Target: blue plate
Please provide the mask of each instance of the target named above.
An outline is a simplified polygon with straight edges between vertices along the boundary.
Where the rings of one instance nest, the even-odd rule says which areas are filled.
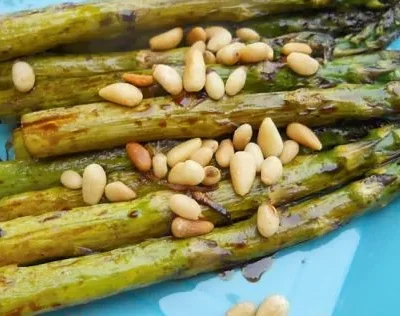
[[[312,316],[399,315],[400,277],[398,273],[400,265],[400,199],[377,212],[356,220],[345,227],[327,236],[278,253],[275,257],[272,267],[262,276],[261,280],[255,283],[248,282],[239,271],[235,271],[229,280],[223,280],[215,274],[208,274],[182,281],[172,281],[139,290],[132,291],[92,303],[47,314],[53,316],[118,316],[131,315],[152,316],[156,315],[185,316],[223,315],[232,305],[241,301],[252,301],[257,304],[270,294],[279,293],[287,297],[291,307],[290,316]],[[0,14],[25,9],[30,9],[61,2],[56,0],[2,0],[0,4]],[[5,142],[9,135],[11,128],[5,125],[0,125],[0,141]],[[389,48],[400,50],[400,38]]]

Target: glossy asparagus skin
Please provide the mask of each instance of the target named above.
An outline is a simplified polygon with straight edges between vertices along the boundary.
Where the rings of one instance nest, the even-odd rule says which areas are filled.
[[[383,51],[372,54],[348,57],[327,62],[313,77],[302,77],[296,74],[283,64],[279,62],[272,63],[267,62],[249,67],[246,83],[242,91],[248,93],[286,91],[304,87],[312,88],[331,87],[341,83],[385,83],[396,80],[400,80],[400,73],[398,69],[400,65],[400,51]],[[43,78],[37,81],[35,89],[29,93],[22,93],[13,88],[6,90],[0,90],[0,115],[16,115],[33,111],[61,107],[67,107],[82,104],[101,102],[102,98],[97,94],[100,89],[112,83],[123,81],[121,77],[122,73],[115,72],[82,78],[78,77],[70,78]],[[147,88],[142,88],[143,95],[147,98],[161,96],[168,94],[159,85],[155,84]],[[170,52],[174,56],[170,61],[177,64],[175,67],[179,73],[183,72],[182,62],[185,49],[179,49]],[[209,65],[226,81],[233,68],[220,65]],[[151,74],[153,70],[148,69],[134,72],[140,74]],[[161,55],[168,56],[167,52]],[[150,63],[157,59],[153,59]]]
[[[159,191],[163,187],[158,183],[151,182],[137,186],[139,198],[130,202],[106,204],[77,208],[67,211],[56,211],[34,216],[30,216],[0,223],[0,227],[4,235],[0,240],[0,266],[15,263],[21,265],[42,261],[85,254],[89,251],[103,251],[140,242],[149,238],[156,238],[170,234],[169,228],[173,217],[169,207],[169,200],[174,191]],[[235,221],[251,216],[255,207],[263,201],[269,200],[276,205],[295,200],[316,192],[345,183],[360,176],[368,170],[400,154],[400,129],[381,128],[365,140],[347,145],[342,145],[330,151],[307,156],[301,156],[285,167],[282,179],[277,185],[267,187],[257,178],[250,192],[244,198],[236,195],[229,180],[220,182],[217,190],[207,193],[208,198],[227,209]],[[225,224],[226,219],[204,207],[203,215],[216,225]],[[14,213],[13,206],[8,210],[4,209],[5,215]],[[66,195],[65,199],[70,199],[82,192],[78,191],[74,196]],[[141,195],[145,189],[151,194]],[[22,202],[27,209],[30,204]],[[54,240],[59,240],[55,245]]]
[[[5,281],[0,284],[0,312],[6,316],[27,313],[37,313],[53,309],[87,302],[92,300],[124,291],[141,287],[167,280],[184,278],[207,272],[230,267],[254,259],[260,258],[284,248],[324,235],[339,228],[355,217],[385,205],[399,194],[400,182],[400,172],[398,163],[393,163],[377,170],[369,176],[332,193],[278,210],[281,218],[280,228],[276,234],[268,238],[264,238],[258,233],[255,217],[227,227],[218,228],[207,235],[185,239],[162,238],[145,241],[137,245],[118,249],[105,253],[70,259],[29,267],[18,267],[14,265],[0,268],[0,278]]]
[[[207,0],[149,0],[142,2],[127,0],[114,0],[110,1],[81,4],[66,4],[35,11],[28,11],[3,17],[0,21],[0,60],[5,60],[46,50],[58,45],[111,36],[115,36],[129,32],[161,28],[174,27],[180,24],[193,23],[200,21],[241,21],[269,14],[332,6],[340,7],[349,6],[363,6],[373,8],[380,8],[384,5],[378,0],[348,0],[344,3],[338,0],[328,2],[299,0],[292,0],[283,2],[278,0],[263,2],[251,0],[242,5],[242,1],[234,0],[211,1]],[[35,29],[36,36],[32,36],[31,29]]]
[[[371,23],[366,26],[358,33],[348,35],[337,39],[333,53],[335,57],[346,56],[354,54],[360,54],[369,51],[382,49],[388,45],[400,35],[400,5],[397,1],[397,4],[392,6],[382,17],[380,21]]]
[[[399,111],[400,97],[397,93],[397,82],[385,85],[343,85],[329,89],[301,89],[289,92],[250,94],[241,94],[216,101],[193,95],[187,95],[174,98],[164,97],[143,100],[136,108],[128,108],[108,103],[98,103],[31,113],[24,115],[21,120],[25,146],[33,157],[44,157],[91,150],[111,148],[123,145],[130,141],[147,141],[157,139],[204,137],[217,137],[233,131],[239,124],[248,123],[257,128],[266,116],[270,116],[278,127],[284,126],[296,120],[310,126],[320,126],[348,118],[363,119],[384,117],[394,115]]]

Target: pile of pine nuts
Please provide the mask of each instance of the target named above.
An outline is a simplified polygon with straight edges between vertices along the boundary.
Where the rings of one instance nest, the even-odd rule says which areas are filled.
[[[252,302],[242,302],[237,304],[232,307],[226,312],[226,316],[287,316],[289,312],[289,303],[286,298],[281,295],[271,295],[264,300],[257,308]]]
[[[101,89],[98,94],[106,100],[120,105],[132,107],[137,105],[143,100],[143,94],[139,88],[149,86],[156,82],[168,93],[172,95],[179,95],[182,91],[193,92],[198,92],[204,89],[212,100],[220,100],[224,95],[233,96],[239,93],[245,85],[247,77],[247,69],[244,65],[266,61],[272,61],[274,57],[274,50],[266,43],[260,41],[261,37],[256,31],[248,28],[241,28],[235,31],[237,38],[233,38],[231,33],[225,28],[220,26],[214,26],[203,28],[198,26],[191,29],[186,35],[186,44],[190,46],[184,57],[184,70],[182,78],[178,72],[171,66],[160,64],[154,66],[152,75],[143,75],[127,73],[121,77],[127,82],[115,83]],[[310,76],[316,73],[320,67],[317,60],[311,57],[312,51],[311,47],[304,43],[297,43],[293,42],[284,45],[280,53],[286,56],[287,66],[301,76]],[[183,28],[177,27],[154,37],[149,40],[150,48],[155,51],[164,51],[175,48],[180,45],[184,37]],[[205,65],[218,63],[229,66],[243,64],[231,72],[225,83],[215,70]]]

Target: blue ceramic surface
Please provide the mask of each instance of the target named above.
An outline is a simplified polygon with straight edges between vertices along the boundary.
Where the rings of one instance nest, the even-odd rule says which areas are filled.
[[[327,236],[278,253],[270,270],[264,274],[260,281],[255,283],[248,282],[239,271],[235,272],[230,280],[223,280],[215,274],[208,274],[187,280],[169,282],[129,292],[88,304],[47,314],[53,316],[123,316],[128,315],[153,316],[157,315],[180,316],[204,316],[223,315],[230,306],[241,301],[251,301],[258,303],[269,294],[278,293],[285,295],[289,300],[291,307],[290,316],[352,316],[399,315],[400,276],[398,272],[400,265],[400,199],[385,208],[357,220]],[[2,0],[0,4],[0,14],[26,9],[36,8],[60,2],[56,0]],[[11,129],[8,125],[0,125],[0,141],[5,142]],[[400,38],[389,48],[400,50]]]

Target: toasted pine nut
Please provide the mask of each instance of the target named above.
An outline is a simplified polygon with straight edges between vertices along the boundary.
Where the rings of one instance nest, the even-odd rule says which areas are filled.
[[[234,154],[234,149],[232,141],[230,139],[226,139],[221,141],[217,151],[216,152],[216,160],[219,166],[223,168],[229,167],[231,158]]]
[[[174,237],[179,238],[185,238],[198,236],[206,234],[211,232],[214,228],[213,223],[206,221],[193,221],[185,219],[180,217],[176,217],[172,222],[171,227],[171,231]]]
[[[260,126],[258,135],[257,142],[261,149],[265,157],[272,156],[279,156],[283,149],[283,142],[279,132],[276,126],[270,117],[266,117],[262,122]]]
[[[100,165],[96,164],[89,164],[84,170],[82,180],[82,191],[83,199],[86,204],[93,205],[98,203],[101,199],[103,195],[107,180],[105,171]]]
[[[151,158],[149,153],[146,148],[141,145],[141,144],[135,142],[131,142],[126,145],[126,150],[128,157],[134,166],[140,171],[145,172],[150,170],[151,168]]]
[[[233,143],[235,150],[243,150],[250,141],[252,137],[253,133],[253,131],[251,125],[246,123],[247,124],[243,124],[236,129],[233,135]]]
[[[128,201],[136,198],[136,193],[126,185],[119,181],[118,181],[107,184],[105,188],[105,195],[107,199],[108,200],[112,202]]]
[[[154,83],[153,76],[149,75],[138,74],[130,73],[124,73],[121,78],[131,84],[135,85],[137,87],[146,87],[150,86]]]
[[[187,45],[191,45],[198,41],[202,41],[205,42],[206,40],[206,33],[203,27],[195,27],[191,29],[186,36],[186,41]]]
[[[322,149],[322,145],[320,141],[313,131],[311,130],[306,126],[302,124],[298,123],[292,123],[287,126],[286,132],[288,137],[296,141],[300,144],[306,147],[310,148],[314,150],[320,150]]]
[[[153,171],[155,176],[160,179],[164,178],[167,174],[168,173],[167,158],[163,153],[158,153],[154,155],[152,159]]]
[[[264,184],[268,185],[272,185],[278,182],[281,177],[282,177],[283,169],[280,159],[274,156],[270,156],[263,161],[261,168],[261,180]]]
[[[297,155],[299,151],[299,144],[296,142],[292,140],[288,140],[283,143],[283,149],[281,154],[279,157],[282,163],[282,164],[286,164],[292,161]]]
[[[254,316],[256,311],[256,307],[253,303],[249,302],[243,302],[237,304],[232,307],[227,311],[226,316]]]
[[[209,40],[207,45],[207,49],[213,52],[217,52],[219,50],[223,47],[231,43],[232,39],[232,35],[231,34],[227,29],[223,28],[219,29],[221,30],[216,31],[213,35]]]
[[[208,40],[216,34],[221,31],[227,30],[223,27],[219,26],[213,26],[205,28],[206,36],[206,40]]]
[[[157,50],[161,51],[170,49],[174,48],[178,46],[182,40],[183,36],[183,30],[181,27],[177,27],[165,32],[160,34],[153,37],[149,40],[149,43],[151,50]]]
[[[318,70],[319,69],[319,65],[318,61],[308,55],[301,53],[293,52],[287,56],[287,65],[295,72],[300,75],[305,76],[310,76],[315,74]]]
[[[158,64],[154,67],[153,72],[153,76],[156,81],[169,93],[173,95],[177,95],[181,93],[183,89],[183,85],[181,77],[175,69],[167,65]]]
[[[12,80],[15,87],[18,91],[23,92],[29,92],[33,87],[35,83],[35,74],[33,69],[29,63],[21,61],[18,61],[13,64],[12,69]]]
[[[259,41],[260,39],[260,35],[254,30],[250,28],[241,28],[237,30],[236,31],[236,35],[240,40],[245,42],[250,41]]]
[[[189,92],[197,92],[203,89],[205,85],[206,79],[206,69],[202,52],[196,49],[190,49],[185,58],[185,67],[183,75],[183,81],[184,89]]]
[[[254,63],[266,60],[272,60],[273,58],[273,50],[268,44],[261,42],[257,42],[248,45],[240,50],[240,61],[244,63]]]
[[[207,70],[205,89],[208,95],[211,99],[218,100],[222,98],[224,96],[225,92],[224,82],[218,74],[218,73],[213,70]]]
[[[225,87],[225,91],[227,95],[232,96],[233,96],[239,93],[243,88],[245,84],[247,76],[247,68],[242,66],[235,69],[229,76],[226,82]]]
[[[236,193],[242,196],[246,195],[250,191],[256,176],[256,164],[252,154],[247,152],[241,151],[235,153],[231,159],[230,164],[230,173],[233,187]]]
[[[279,295],[274,295],[265,299],[260,305],[256,313],[256,316],[287,316],[289,312],[289,302],[283,296]]]
[[[257,213],[257,227],[259,232],[262,236],[267,238],[272,236],[277,232],[279,228],[280,220],[279,215],[275,207],[268,203],[264,203],[259,206]]]
[[[139,89],[132,85],[127,83],[115,83],[102,88],[99,92],[99,96],[106,100],[122,105],[126,106],[131,107],[138,105],[142,101],[143,97],[142,93]]]
[[[203,147],[198,148],[190,157],[190,160],[192,160],[198,163],[204,167],[205,166],[209,164],[214,154],[211,148],[202,146]]]
[[[238,42],[234,43],[232,43],[221,48],[216,54],[217,62],[226,65],[233,65],[239,62],[240,56],[239,51],[246,46],[242,43]]]
[[[213,185],[217,183],[221,180],[221,173],[219,169],[213,166],[206,166],[204,169],[205,173],[205,177],[203,181],[202,180],[202,184],[207,185]]]
[[[216,140],[210,139],[205,139],[207,140],[203,140],[202,145],[202,147],[208,147],[212,149],[212,150],[214,154],[217,150],[219,146],[219,144]]]
[[[194,138],[181,143],[172,148],[167,154],[167,158],[168,164],[171,168],[179,162],[182,162],[188,159],[192,154],[195,151],[202,146],[202,142],[200,138]]]
[[[312,52],[312,48],[308,45],[304,43],[299,43],[291,42],[293,43],[289,43],[285,44],[281,50],[281,53],[285,55],[288,55],[294,52],[302,53],[305,54],[310,55]]]
[[[188,185],[198,185],[203,181],[205,176],[205,172],[202,166],[196,162],[189,160],[177,163],[170,171],[168,177],[168,182],[175,184]]]
[[[204,60],[206,64],[215,64],[216,62],[216,56],[211,52],[207,50],[203,53]]]
[[[193,220],[198,220],[201,214],[201,208],[197,201],[190,197],[184,194],[176,194],[172,195],[169,202],[169,206],[172,211],[179,216],[186,219]]]
[[[252,154],[254,159],[255,159],[256,165],[256,171],[259,172],[261,171],[261,167],[264,160],[263,154],[260,147],[255,143],[254,143],[250,142],[252,143],[247,144],[245,148],[245,151],[250,153]]]
[[[78,172],[71,170],[67,170],[63,172],[60,178],[60,182],[67,188],[72,189],[80,189],[82,186],[82,178]]]

